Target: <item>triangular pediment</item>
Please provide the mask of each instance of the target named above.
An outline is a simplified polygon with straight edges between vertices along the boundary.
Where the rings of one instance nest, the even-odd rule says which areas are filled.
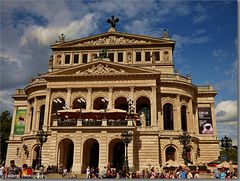
[[[114,32],[108,32],[106,33],[79,39],[71,41],[57,43],[51,46],[51,48],[58,48],[75,47],[102,46],[121,45],[137,45],[142,44],[140,45],[157,44],[170,44],[174,45],[176,41],[174,41],[169,38],[170,39],[160,38],[156,38],[148,36],[131,34],[126,33]]]
[[[118,63],[108,61],[104,60],[95,60],[95,61],[85,64],[83,64],[62,70],[60,70],[48,73],[49,74],[44,75],[44,77],[58,77],[65,76],[63,77],[70,76],[98,76],[121,75],[139,75],[160,74],[160,72],[158,71],[143,68],[135,67]]]

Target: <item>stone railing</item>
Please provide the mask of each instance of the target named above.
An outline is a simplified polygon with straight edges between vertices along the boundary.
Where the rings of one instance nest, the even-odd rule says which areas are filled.
[[[76,127],[74,126],[81,127],[96,127],[109,126],[113,127],[122,126],[133,126],[133,120],[129,119],[130,120],[110,120],[104,119],[100,120],[86,119],[65,119],[53,118],[53,122],[52,126],[57,127]],[[137,126],[139,126],[138,124]]]
[[[185,82],[191,83],[191,79],[188,75],[188,77],[182,76],[178,74],[161,74],[161,79],[164,80],[179,80]]]
[[[107,120],[107,126],[127,126],[128,122],[127,120]]]

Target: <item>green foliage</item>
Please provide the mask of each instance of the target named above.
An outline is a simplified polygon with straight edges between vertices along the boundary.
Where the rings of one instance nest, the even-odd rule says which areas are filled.
[[[222,149],[220,152],[220,156],[228,155],[228,160],[237,161],[237,156],[238,158],[237,151],[238,150],[233,149],[229,149],[228,152],[228,154],[226,150]]]
[[[11,125],[12,119],[10,115],[10,112],[9,111],[6,111],[2,112],[2,113],[0,117],[0,129],[1,135],[0,139],[1,155],[1,163],[3,160],[4,162],[6,158],[7,148],[7,142],[6,142],[9,138],[10,133],[11,129]]]

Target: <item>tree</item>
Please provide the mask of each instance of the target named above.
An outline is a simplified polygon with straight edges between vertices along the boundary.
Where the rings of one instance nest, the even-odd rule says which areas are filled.
[[[224,149],[220,150],[220,156],[226,156],[227,155],[228,156],[228,160],[237,161],[237,155],[238,157],[237,152],[237,150],[230,148],[228,151],[228,152]]]
[[[1,132],[0,141],[1,159],[0,157],[1,163],[3,160],[4,162],[6,158],[7,148],[7,142],[9,138],[11,129],[11,125],[12,119],[10,115],[10,112],[9,111],[6,111],[2,112],[2,113],[0,117],[0,128]]]

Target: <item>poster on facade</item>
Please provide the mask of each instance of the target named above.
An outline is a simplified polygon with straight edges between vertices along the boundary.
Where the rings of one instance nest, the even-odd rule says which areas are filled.
[[[25,123],[27,112],[27,110],[25,109],[18,109],[16,113],[15,125],[14,134],[17,135],[23,135],[25,130]]]
[[[210,107],[207,107],[203,108],[198,108],[198,113],[199,129],[199,133],[202,134],[213,134],[212,120],[211,109]]]

